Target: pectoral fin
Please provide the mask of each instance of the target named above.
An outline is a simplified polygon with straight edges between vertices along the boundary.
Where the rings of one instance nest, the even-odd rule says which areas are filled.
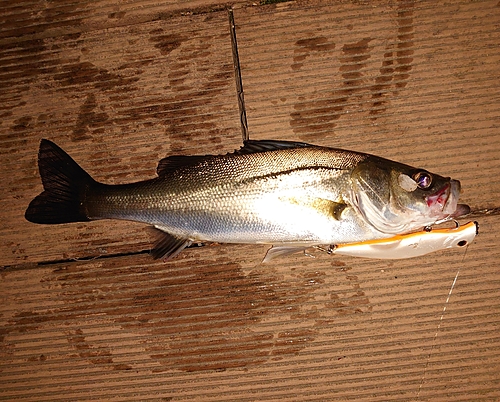
[[[320,198],[310,199],[303,203],[310,205],[313,208],[323,213],[324,215],[333,217],[337,220],[341,220],[343,211],[349,206],[342,201],[338,202]]]
[[[343,212],[348,205],[344,203],[339,203],[331,202],[330,209],[331,215],[337,220],[341,220],[341,217]]]

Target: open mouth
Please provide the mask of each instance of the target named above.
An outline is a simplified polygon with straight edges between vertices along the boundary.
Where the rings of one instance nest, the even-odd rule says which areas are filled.
[[[441,210],[443,210],[449,198],[450,192],[450,184],[447,184],[444,186],[439,190],[435,193],[428,196],[427,196],[426,200],[428,207],[433,208],[438,208]]]
[[[443,217],[448,217],[455,218],[470,213],[470,207],[464,204],[457,204],[458,199],[460,192],[460,184],[457,180],[452,180],[436,192],[426,197],[427,206],[437,214]]]

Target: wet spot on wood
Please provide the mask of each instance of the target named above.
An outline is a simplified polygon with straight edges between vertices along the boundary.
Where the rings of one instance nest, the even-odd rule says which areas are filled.
[[[367,37],[352,43],[346,43],[342,45],[340,54],[336,56],[340,62],[339,72],[341,79],[341,85],[326,92],[322,90],[321,94],[313,93],[306,97],[297,101],[294,106],[295,111],[291,113],[290,125],[300,138],[307,141],[311,135],[316,135],[320,131],[334,131],[338,120],[348,112],[352,114],[358,111],[373,120],[386,111],[390,102],[391,96],[407,85],[412,68],[414,48],[413,39],[414,35],[413,22],[413,2],[405,2],[399,4],[396,17],[396,30],[394,39],[390,40],[386,46],[383,58],[377,75],[369,75],[367,71],[367,64],[372,56],[373,44],[373,39]],[[312,43],[306,40],[295,43],[299,48],[294,51],[294,62],[291,68],[296,70],[301,68],[309,54],[302,51],[310,48],[326,46],[327,42],[312,39]],[[331,51],[335,48],[330,46],[327,50]],[[368,102],[369,108],[364,107]]]
[[[68,342],[76,351],[79,357],[89,362],[94,365],[104,366],[116,371],[125,370],[133,369],[131,365],[122,363],[114,363],[113,354],[109,348],[92,344],[88,342],[82,329],[77,329],[67,333],[67,338]]]
[[[130,370],[134,365],[117,362],[116,358],[124,346],[119,341],[133,334],[154,362],[160,363],[154,371],[181,370],[185,371],[224,370],[251,366],[301,353],[318,336],[317,323],[330,322],[332,317],[369,312],[371,308],[369,301],[360,288],[358,278],[340,269],[334,275],[308,268],[300,269],[293,273],[285,273],[268,268],[248,270],[222,256],[214,260],[204,260],[198,255],[195,260],[178,259],[167,263],[151,263],[149,255],[129,260],[134,263],[127,268],[125,261],[114,261],[62,264],[40,281],[62,304],[45,312],[23,311],[13,317],[7,327],[0,329],[6,338],[13,332],[27,336],[43,327],[64,328],[66,340],[76,353],[71,357],[113,370]],[[107,340],[95,341],[94,327],[96,320],[118,332]],[[324,293],[330,280],[338,281],[336,294]]]
[[[77,86],[82,89],[89,88],[94,88],[102,90],[113,90],[117,88],[124,90],[130,90],[134,89],[132,85],[140,79],[134,76],[130,77],[126,77],[121,75],[96,66],[89,62],[82,62],[80,63],[73,63],[62,66],[58,72],[53,76],[62,88],[70,91],[74,90],[73,86]]]
[[[28,16],[30,23],[19,24],[17,20],[10,21],[6,18],[6,27],[13,28],[9,33],[13,36],[31,35],[40,34],[55,28],[69,30],[73,28],[81,26],[82,20],[90,14],[91,10],[83,3],[76,3],[69,0],[56,1],[52,1],[28,3],[22,5]],[[58,6],[53,6],[54,2]],[[71,14],[71,18],[66,17]]]
[[[68,333],[68,341],[77,351],[79,356],[89,361],[93,364],[107,364],[112,363],[111,353],[108,348],[100,347],[94,347],[87,342],[86,343],[85,337],[81,328],[76,330]]]
[[[106,126],[108,118],[107,114],[103,112],[97,112],[98,105],[94,94],[88,94],[84,103],[80,108],[80,109],[75,127],[72,132],[72,139],[75,141],[87,140],[91,138],[90,131],[93,130],[102,129]]]
[[[24,116],[14,121],[14,125],[10,128],[14,131],[23,131],[29,128],[31,123],[33,119],[31,116]]]
[[[182,42],[188,39],[178,34],[158,34],[159,32],[155,30],[155,35],[149,38],[149,41],[154,43],[154,46],[159,49],[162,55],[167,55],[173,51],[181,46]]]
[[[21,101],[23,96],[35,82],[39,81],[43,77],[54,72],[57,62],[49,59],[46,53],[46,48],[45,41],[40,39],[5,44],[0,46],[0,52],[10,57],[0,60],[0,67],[2,70],[2,83],[3,87],[0,93],[0,100],[4,101],[6,105],[12,105],[12,108],[22,106],[25,102]]]
[[[113,19],[121,19],[125,17],[126,13],[125,11],[118,11],[116,12],[112,12],[108,14],[108,18]]]
[[[362,91],[363,77],[362,69],[366,66],[366,62],[370,57],[369,48],[370,38],[365,38],[357,42],[344,44],[340,56],[341,65],[339,71],[343,79],[343,88],[333,92],[328,96],[322,99],[313,99],[301,102],[295,104],[296,111],[291,114],[291,119],[290,124],[296,133],[304,134],[309,132],[319,130],[331,131],[336,127],[336,122],[341,116],[345,109],[353,100],[351,99],[357,92]],[[357,97],[354,101],[358,101]]]
[[[306,58],[310,56],[311,52],[327,52],[331,51],[335,49],[335,43],[330,42],[328,38],[324,37],[314,37],[310,38],[304,39],[299,40],[295,43],[296,47],[294,51],[294,62],[291,67],[294,70],[298,70],[303,66],[303,62]]]
[[[230,64],[222,64],[219,71],[213,71],[209,74],[204,74],[200,80],[193,79],[193,75],[198,75],[196,70],[210,59],[203,54],[198,54],[199,58],[191,57],[191,63],[181,61],[173,64],[168,76],[168,90],[161,98],[149,99],[146,105],[138,104],[124,113],[132,120],[155,119],[159,125],[165,125],[165,132],[169,139],[170,145],[170,153],[184,152],[186,145],[196,134],[196,143],[201,144],[211,144],[220,142],[221,135],[228,134],[225,129],[220,123],[220,109],[214,102],[220,94],[227,90],[228,86],[233,84],[232,74],[233,70]]]

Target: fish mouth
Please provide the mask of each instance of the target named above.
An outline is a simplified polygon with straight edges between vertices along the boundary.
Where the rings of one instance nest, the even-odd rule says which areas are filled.
[[[451,187],[449,183],[448,183],[436,192],[426,197],[427,206],[432,209],[438,209],[442,211],[445,209],[447,204],[450,199],[450,193],[451,193],[450,189]]]
[[[453,218],[468,214],[470,211],[470,207],[464,204],[457,204],[460,193],[460,182],[456,180],[449,180],[451,181],[434,193],[426,197],[427,206],[430,208],[432,214],[442,219],[445,218]]]

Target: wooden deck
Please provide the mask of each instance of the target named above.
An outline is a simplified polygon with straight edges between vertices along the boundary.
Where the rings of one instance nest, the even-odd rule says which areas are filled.
[[[497,232],[500,228],[500,3],[493,1],[359,1],[233,2],[227,4],[209,0],[154,2],[149,0],[47,1],[1,2],[0,7],[0,235],[1,280],[0,285],[0,400],[262,401],[267,400],[445,401],[500,400],[500,251]],[[265,246],[214,245],[186,250],[170,263],[156,262],[147,254],[153,239],[142,224],[108,221],[52,226],[35,225],[23,220],[27,204],[42,190],[36,160],[40,138],[53,139],[97,179],[111,184],[153,178],[158,159],[170,154],[226,153],[240,146],[242,137],[228,9],[233,8],[249,138],[297,140],[369,152],[462,180],[462,201],[471,205],[481,233],[465,252],[447,251],[405,261],[374,261],[321,254],[289,256],[261,265]]]

